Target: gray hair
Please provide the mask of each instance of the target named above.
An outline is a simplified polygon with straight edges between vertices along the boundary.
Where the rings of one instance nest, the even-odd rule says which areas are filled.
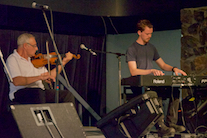
[[[29,39],[32,38],[36,38],[31,34],[27,33],[23,33],[25,34],[22,34],[18,37],[17,42],[18,47],[21,46],[25,43],[29,43]]]

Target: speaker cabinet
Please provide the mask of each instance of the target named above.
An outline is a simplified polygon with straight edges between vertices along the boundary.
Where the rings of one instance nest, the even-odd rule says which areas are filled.
[[[144,94],[139,96],[132,99],[127,103],[124,104],[107,114],[107,115],[97,122],[97,127],[100,128],[103,133],[106,137],[107,138],[125,138],[127,137],[132,138],[136,138],[140,137],[145,136],[160,118],[163,113],[163,112],[157,100],[157,96],[156,92],[150,91],[151,92],[147,92]]]
[[[16,122],[22,137],[25,138],[44,138],[50,138],[52,137],[59,138],[63,137],[68,138],[68,137],[73,138],[84,138],[86,137],[82,124],[72,103],[54,103],[52,104],[40,104],[18,105],[11,105],[10,107],[14,118]]]

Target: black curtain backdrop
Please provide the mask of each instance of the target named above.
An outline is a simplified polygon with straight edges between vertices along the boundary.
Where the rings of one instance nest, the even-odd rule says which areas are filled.
[[[67,35],[55,34],[55,38],[57,46],[59,53],[65,53],[69,51],[76,55],[78,54],[82,55],[80,59],[74,59],[67,64],[65,68],[69,82],[71,85],[99,115],[105,114],[106,98],[105,86],[106,78],[106,54],[97,53],[97,56],[93,56],[90,52],[80,49],[80,44],[84,44],[88,47],[95,50],[105,51],[105,45],[104,40],[105,42],[104,36],[96,36],[98,37],[90,36],[79,36]],[[0,45],[4,60],[6,63],[6,59],[13,51],[13,50],[17,48],[16,40],[19,35],[25,32],[25,31],[4,30],[0,30]],[[7,112],[8,96],[9,88],[7,79],[3,69],[3,65],[1,62],[0,67],[0,77],[1,75],[0,84],[0,111],[1,115]],[[54,52],[54,48],[52,42],[48,33],[32,32],[28,32],[33,34],[36,38],[40,54],[41,53],[46,54],[46,40],[50,41],[49,42],[49,48],[50,52]],[[85,110],[83,106],[83,125],[89,125],[89,116],[91,116],[86,109]],[[97,121],[92,117],[93,125]],[[53,64],[52,68],[55,66]]]

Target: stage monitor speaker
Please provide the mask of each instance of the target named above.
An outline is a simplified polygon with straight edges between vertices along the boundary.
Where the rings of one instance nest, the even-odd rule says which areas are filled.
[[[71,103],[53,103],[51,104],[40,104],[18,105],[11,105],[10,107],[13,115],[18,127],[22,137],[25,138],[49,138],[53,137],[58,138],[84,138],[86,137],[85,133],[83,129],[83,126],[78,116],[75,108],[73,104]]]
[[[125,137],[132,138],[136,138],[140,137],[145,136],[160,118],[162,116],[163,112],[157,100],[157,96],[156,92],[150,91],[132,99],[127,103],[126,103],[115,109],[109,113],[107,115],[97,122],[97,127],[100,128],[103,133],[106,137],[107,138],[127,138]]]

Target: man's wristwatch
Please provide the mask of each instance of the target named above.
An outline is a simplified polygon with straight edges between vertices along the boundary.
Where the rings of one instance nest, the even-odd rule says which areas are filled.
[[[172,68],[172,72],[174,72],[174,69],[178,67],[173,66],[175,67]]]

